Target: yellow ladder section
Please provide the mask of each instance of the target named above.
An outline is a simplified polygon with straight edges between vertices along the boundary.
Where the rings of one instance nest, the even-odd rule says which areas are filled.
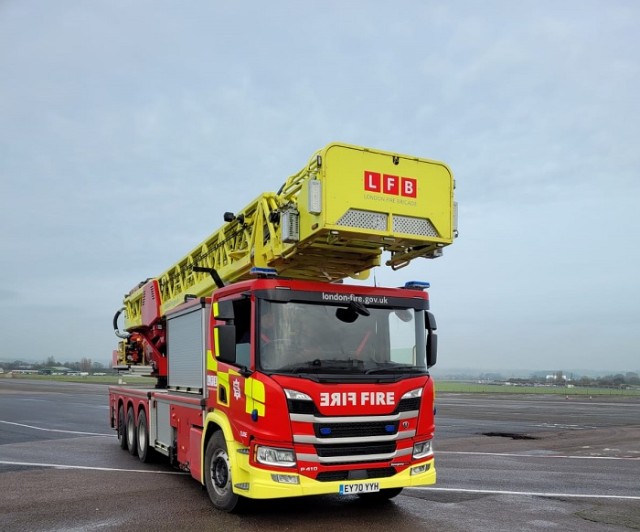
[[[442,254],[442,248],[452,243],[456,233],[456,208],[453,198],[454,181],[451,172],[444,163],[395,153],[344,144],[333,143],[318,151],[301,171],[289,178],[277,193],[265,192],[251,202],[230,221],[158,277],[162,313],[182,303],[186,295],[203,296],[211,294],[216,285],[209,273],[193,271],[194,266],[215,269],[225,284],[249,278],[252,267],[274,268],[283,277],[332,282],[349,277],[363,279],[367,277],[370,269],[379,265],[382,252],[391,252],[386,264],[397,270],[417,257],[436,258]],[[142,324],[142,283],[125,296],[125,327],[130,330]]]

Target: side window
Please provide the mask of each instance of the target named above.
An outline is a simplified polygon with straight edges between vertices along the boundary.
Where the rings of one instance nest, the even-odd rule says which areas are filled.
[[[236,329],[236,361],[238,365],[250,367],[251,351],[250,345],[251,337],[251,302],[249,298],[242,298],[233,301],[235,323]]]
[[[391,349],[391,361],[403,364],[415,364],[415,354],[416,324],[413,311],[405,309],[399,309],[389,314],[390,347]]]

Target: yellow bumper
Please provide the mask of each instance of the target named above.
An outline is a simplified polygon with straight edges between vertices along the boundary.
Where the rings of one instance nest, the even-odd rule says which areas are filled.
[[[341,486],[346,485],[378,483],[380,490],[391,488],[400,488],[436,484],[436,472],[433,458],[413,465],[405,470],[391,477],[369,479],[354,481],[337,481],[323,482],[311,479],[296,472],[270,471],[250,466],[246,455],[236,463],[236,470],[232,472],[234,492],[245,497],[255,499],[265,499],[341,493]],[[298,484],[277,482],[273,479],[271,475],[286,475],[292,478],[297,478]],[[424,472],[417,474],[411,475],[411,469],[424,464],[427,466]]]

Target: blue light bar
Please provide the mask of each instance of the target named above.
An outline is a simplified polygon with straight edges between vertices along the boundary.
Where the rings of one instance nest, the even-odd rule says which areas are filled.
[[[250,269],[250,274],[256,276],[269,277],[273,277],[277,276],[277,270],[274,268],[256,267],[254,267]]]
[[[425,281],[417,281],[413,280],[415,281],[407,281],[404,286],[405,289],[413,289],[424,290],[429,288],[430,287],[430,283]]]

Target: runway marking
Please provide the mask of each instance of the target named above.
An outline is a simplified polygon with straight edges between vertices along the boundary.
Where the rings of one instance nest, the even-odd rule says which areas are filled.
[[[63,433],[81,435],[97,436],[110,437],[115,437],[115,434],[110,434],[87,432],[66,430],[60,429],[53,429],[38,427],[30,425],[19,423],[0,420],[0,423],[28,428],[41,431]]]
[[[600,456],[559,455],[544,455],[516,453],[499,453],[485,452],[463,451],[438,451],[437,454],[449,454],[468,455],[491,456],[517,457],[532,458],[573,459],[602,460],[627,460],[636,461],[640,460],[640,457],[622,457]]]
[[[58,469],[77,469],[84,470],[107,471],[123,472],[142,473],[177,475],[186,475],[189,474],[185,472],[167,471],[145,470],[132,469],[114,468],[103,467],[85,466],[58,464],[8,461],[0,460],[0,465],[28,466],[33,467],[46,467]]]
[[[608,499],[629,500],[640,500],[640,496],[613,495],[601,494],[577,494],[565,493],[543,492],[512,491],[506,490],[471,489],[459,488],[414,487],[410,488],[411,489],[430,491],[455,492],[462,493],[492,494],[505,495],[519,495],[545,497],[566,498]]]
[[[552,404],[563,404],[596,406],[616,406],[630,408],[637,408],[637,403],[596,402],[594,401],[585,402],[583,399],[578,401],[569,399],[559,400],[557,397],[550,401],[547,400],[543,401],[545,406]],[[519,404],[526,403],[528,407],[532,404],[539,404],[532,401],[515,399],[489,399],[488,401],[481,403],[475,403],[471,402],[467,403],[463,401],[459,402],[436,402],[436,406],[464,406],[465,408],[472,407],[486,409],[486,402],[495,401],[503,405],[509,402],[512,404]],[[575,398],[577,396],[571,396]]]

